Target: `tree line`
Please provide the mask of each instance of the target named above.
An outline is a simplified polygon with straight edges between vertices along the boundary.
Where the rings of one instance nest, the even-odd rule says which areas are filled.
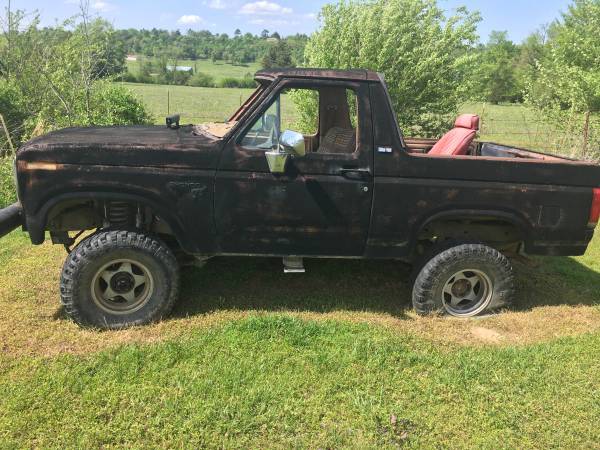
[[[303,62],[303,55],[308,36],[301,33],[283,38],[276,32],[271,33],[265,29],[259,36],[248,33],[243,34],[238,28],[230,38],[226,33],[214,34],[207,30],[201,31],[189,30],[185,33],[155,29],[149,30],[115,30],[115,36],[119,42],[122,54],[135,54],[139,62],[139,71],[124,72],[121,78],[125,81],[148,83],[186,85],[208,87],[254,87],[253,74],[249,72],[244,78],[227,77],[217,80],[209,74],[192,71],[177,71],[170,68],[178,66],[181,60],[209,60],[213,62],[224,62],[235,65],[242,66],[257,62],[264,68],[300,66]]]
[[[158,29],[146,30],[127,29],[115,31],[115,35],[127,53],[155,57],[166,53],[171,57],[193,60],[200,59],[208,59],[214,61],[223,61],[233,64],[242,65],[254,62],[261,62],[279,42],[284,42],[290,59],[289,64],[301,65],[303,60],[304,47],[309,36],[303,34],[297,34],[282,38],[278,33],[265,30],[259,35],[243,33],[238,28],[231,37],[227,33],[214,34],[207,30],[195,31],[190,29],[183,33],[178,30],[172,31]]]
[[[137,71],[123,71],[119,76],[119,80],[129,82],[195,86],[200,87],[243,88],[255,88],[254,74],[250,70],[241,78],[227,76],[216,79],[213,75],[196,70],[196,59],[192,62],[186,61],[185,69],[176,70],[182,61],[180,52],[167,50],[159,51],[153,56],[143,56],[138,54],[136,57]],[[262,58],[261,64],[264,69],[300,66],[293,59],[290,45],[283,38],[270,43],[266,53]]]

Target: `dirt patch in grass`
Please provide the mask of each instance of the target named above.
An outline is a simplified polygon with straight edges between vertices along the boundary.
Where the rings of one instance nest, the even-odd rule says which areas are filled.
[[[215,258],[202,269],[184,269],[182,296],[171,318],[155,325],[114,332],[102,332],[80,329],[64,315],[59,303],[58,280],[65,254],[62,248],[48,244],[36,247],[30,246],[18,234],[9,235],[7,245],[13,245],[12,257],[4,259],[0,272],[0,351],[5,355],[38,355],[49,356],[65,353],[85,354],[128,343],[149,343],[183,336],[193,330],[252,315],[283,311],[297,317],[316,320],[329,319],[376,324],[429,339],[444,346],[468,345],[475,346],[489,345],[498,346],[523,345],[600,330],[600,311],[599,305],[600,277],[594,266],[598,244],[595,240],[588,256],[579,259],[565,258],[540,259],[534,264],[515,263],[519,286],[518,300],[512,310],[491,316],[466,320],[443,317],[418,317],[412,311],[410,304],[409,268],[399,263],[371,261],[312,260],[306,262],[307,273],[303,275],[283,275],[280,260],[257,258]]]

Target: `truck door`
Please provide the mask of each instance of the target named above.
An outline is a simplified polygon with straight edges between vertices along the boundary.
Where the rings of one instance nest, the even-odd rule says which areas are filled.
[[[373,189],[373,144],[368,83],[358,82],[297,80],[288,79],[279,82],[239,130],[225,146],[216,177],[215,194],[215,216],[221,251],[225,253],[246,254],[345,256],[359,256],[364,254],[369,229]],[[285,130],[303,132],[306,150],[305,156],[288,158],[284,174],[271,173],[264,153],[278,148],[280,135]]]

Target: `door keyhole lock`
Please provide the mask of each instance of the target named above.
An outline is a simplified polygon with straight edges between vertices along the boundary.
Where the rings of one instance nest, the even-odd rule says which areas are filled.
[[[367,186],[365,186],[362,188],[363,192],[367,192],[369,191],[369,187]]]

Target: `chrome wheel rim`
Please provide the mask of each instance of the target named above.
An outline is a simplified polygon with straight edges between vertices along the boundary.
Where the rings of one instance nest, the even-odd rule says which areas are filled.
[[[456,317],[468,317],[476,315],[483,311],[487,307],[491,301],[493,292],[493,286],[491,280],[484,272],[474,269],[466,269],[455,273],[445,282],[442,292],[442,302],[447,312]]]
[[[94,303],[103,310],[112,314],[129,314],[138,310],[144,306],[153,293],[154,285],[153,277],[147,267],[138,261],[126,259],[118,259],[104,265],[94,275],[91,292]]]

